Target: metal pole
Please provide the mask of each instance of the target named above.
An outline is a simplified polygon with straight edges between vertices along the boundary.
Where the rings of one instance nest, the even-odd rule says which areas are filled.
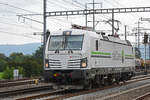
[[[150,60],[150,35],[149,37],[149,62]],[[147,68],[150,68],[150,61],[149,63],[149,67]]]
[[[85,25],[87,28],[87,14],[85,14]],[[87,10],[87,4],[85,4],[85,10]]]
[[[135,33],[135,46],[138,47],[137,42],[137,33]]]
[[[146,42],[145,45],[145,54],[144,67],[145,69],[144,73],[147,74],[147,70],[146,63]]]
[[[127,40],[127,29],[126,31],[127,26],[125,24],[125,40]]]
[[[95,9],[94,5],[95,1],[93,0],[93,31],[95,31],[95,12],[94,14]]]
[[[114,10],[112,10],[112,34],[114,37]]]
[[[139,30],[140,26],[140,22],[138,20],[138,49],[140,49],[140,28]]]
[[[44,22],[43,27],[43,66],[45,66],[45,58],[44,60],[45,56],[45,52],[46,40],[46,1],[48,0],[43,0],[43,24]]]

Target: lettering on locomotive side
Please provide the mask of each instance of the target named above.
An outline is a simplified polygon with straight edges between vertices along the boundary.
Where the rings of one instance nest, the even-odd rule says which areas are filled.
[[[74,56],[70,56],[70,58],[80,58],[80,56],[78,56],[72,55]]]
[[[113,51],[112,56],[112,60],[122,60],[122,56],[121,53],[120,53],[117,51]]]
[[[102,58],[111,58],[111,53],[103,52],[91,52],[91,57]]]

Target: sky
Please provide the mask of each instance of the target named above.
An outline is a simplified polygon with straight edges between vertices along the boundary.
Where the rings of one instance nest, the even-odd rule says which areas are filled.
[[[35,43],[42,42],[42,37],[43,25],[40,23],[35,22],[28,19],[30,19],[32,19],[40,22],[44,21],[42,15],[30,16],[25,16],[25,17],[29,18],[27,19],[20,17],[16,16],[18,15],[31,14],[42,14],[43,12],[43,0],[0,0],[0,44],[18,44]],[[48,29],[52,32],[61,29],[67,29],[71,27],[71,24],[85,25],[85,16],[81,16],[58,17],[48,17],[47,20],[47,29]],[[47,12],[55,11],[68,10],[78,10],[85,9],[85,3],[92,3],[93,0],[47,0]],[[150,13],[131,13],[129,14],[115,14],[115,19],[120,21],[118,34],[124,34],[124,25],[127,25],[127,30],[129,34],[134,33],[134,31],[132,31],[136,26],[137,28],[137,22],[141,17],[145,18],[149,18],[150,14]],[[94,7],[98,9],[103,8],[109,8],[130,7],[150,7],[150,0],[95,0],[96,3],[102,3],[96,6]],[[105,23],[106,22],[101,22],[96,26],[96,30],[104,30],[109,32],[111,31],[111,27],[110,25]],[[103,15],[96,15],[96,21],[101,21],[111,19],[111,14],[107,14]],[[141,22],[143,23],[139,25],[145,28],[149,28],[150,24],[148,21],[146,22]],[[127,38],[133,43],[135,43],[135,37],[128,36]],[[92,15],[88,15],[88,21],[93,21],[92,20]],[[92,5],[88,4],[88,9],[92,9]],[[88,26],[92,26],[92,23],[88,22]],[[37,35],[33,35],[33,33],[37,33]],[[120,38],[124,39],[124,36]],[[145,32],[150,32],[148,31],[142,31]],[[141,41],[143,37],[141,36]]]

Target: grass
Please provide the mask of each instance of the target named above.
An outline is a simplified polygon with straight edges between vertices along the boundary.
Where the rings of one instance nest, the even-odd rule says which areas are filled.
[[[3,76],[3,72],[0,72],[0,80],[4,78],[1,77]]]

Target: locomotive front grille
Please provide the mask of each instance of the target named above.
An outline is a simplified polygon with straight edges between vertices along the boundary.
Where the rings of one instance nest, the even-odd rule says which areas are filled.
[[[68,60],[68,67],[71,68],[79,68],[81,63],[81,59],[75,59],[73,60]]]
[[[49,64],[50,68],[61,68],[62,67],[61,62],[60,60],[50,59],[49,60]]]
[[[63,69],[76,68],[80,68],[81,62],[81,58],[80,60],[81,56],[82,55],[66,55],[61,54],[57,55],[49,55],[49,62],[48,60],[49,64],[49,68],[55,69],[53,68],[59,69]]]

